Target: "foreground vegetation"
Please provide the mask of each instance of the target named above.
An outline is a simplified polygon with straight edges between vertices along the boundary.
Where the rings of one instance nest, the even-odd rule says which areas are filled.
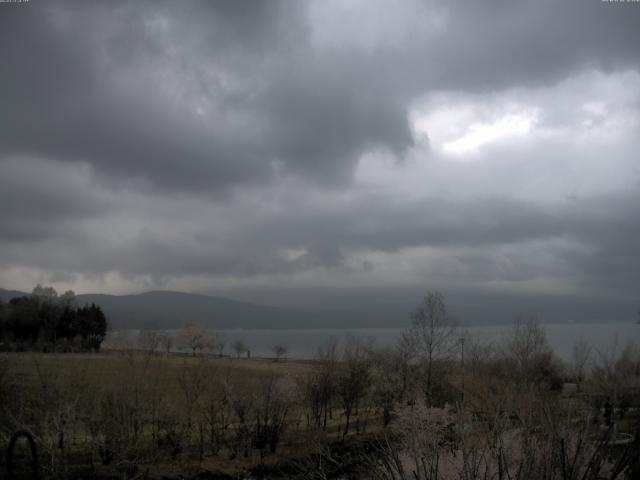
[[[26,430],[34,436],[38,450],[40,475],[45,478],[237,478],[499,479],[559,479],[638,478],[637,455],[640,353],[632,343],[621,352],[592,352],[586,343],[577,343],[572,363],[561,363],[549,348],[542,330],[532,321],[516,321],[510,335],[497,345],[483,345],[461,335],[448,317],[442,296],[433,292],[416,309],[412,327],[393,348],[377,349],[373,340],[350,338],[325,344],[312,362],[221,357],[218,349],[211,355],[197,330],[190,326],[184,340],[197,338],[186,355],[171,354],[155,348],[94,353],[4,353],[0,358],[0,445],[6,445],[14,431]],[[141,333],[140,345],[154,346],[148,331]]]

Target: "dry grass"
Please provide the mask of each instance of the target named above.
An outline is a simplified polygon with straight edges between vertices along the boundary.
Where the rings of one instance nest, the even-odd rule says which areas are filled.
[[[268,359],[240,359],[230,358],[196,357],[181,355],[152,355],[136,352],[82,353],[67,353],[63,354],[27,352],[23,353],[2,353],[0,357],[7,361],[14,380],[22,386],[37,385],[43,380],[64,379],[74,375],[81,375],[98,383],[103,384],[117,378],[131,368],[140,368],[146,371],[148,376],[159,376],[168,387],[177,387],[177,380],[184,368],[202,365],[219,375],[229,378],[251,381],[274,376],[278,377],[286,375],[296,376],[309,370],[311,363],[307,361],[282,360],[278,362]]]
[[[105,414],[100,412],[101,398],[108,398],[112,392],[122,393],[121,398],[140,398],[140,414],[148,418],[153,407],[161,409],[163,414],[173,415],[176,425],[186,425],[186,398],[183,383],[198,375],[202,377],[200,404],[194,408],[194,422],[202,420],[202,410],[209,399],[224,396],[224,385],[229,385],[242,395],[258,396],[262,385],[274,379],[302,375],[312,367],[312,363],[286,360],[197,357],[182,355],[151,355],[140,352],[112,352],[102,353],[53,354],[49,353],[12,353],[0,354],[0,362],[5,365],[7,374],[4,393],[13,398],[12,411],[32,411],[39,420],[58,415],[60,405],[71,405],[77,413],[66,412],[67,437],[71,454],[84,455],[91,439],[84,426],[94,407],[97,416]],[[232,473],[241,471],[255,465],[255,453],[249,458],[209,455],[199,459],[196,446],[185,448],[177,460],[173,461],[165,456],[144,467],[150,468],[151,474],[184,473],[194,468],[193,475],[204,468]],[[290,454],[291,442],[288,437],[282,447],[282,452],[267,459],[269,463],[278,462]],[[194,423],[190,439],[183,440],[195,446],[198,442],[198,430]],[[110,469],[96,463],[97,472],[109,473]],[[150,443],[151,431],[147,425],[143,435]],[[0,434],[4,441],[15,427]],[[299,414],[296,405],[289,412],[295,416]],[[21,428],[34,429],[32,425],[20,424]],[[55,437],[51,442],[55,450]]]

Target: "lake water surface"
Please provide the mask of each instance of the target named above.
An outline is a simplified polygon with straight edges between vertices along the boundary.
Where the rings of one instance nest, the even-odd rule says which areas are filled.
[[[272,346],[277,344],[286,346],[288,350],[288,357],[306,359],[314,357],[319,346],[324,344],[334,337],[341,343],[347,335],[364,338],[374,336],[376,345],[384,346],[393,344],[400,336],[405,329],[401,328],[362,328],[358,329],[283,329],[219,330],[225,340],[225,354],[232,354],[231,346],[235,340],[242,340],[250,349],[253,357],[273,357]],[[581,339],[586,340],[593,348],[595,353],[600,352],[608,355],[622,350],[630,340],[640,345],[640,324],[632,323],[566,323],[562,324],[540,324],[546,333],[549,342],[559,357],[570,360],[574,344]],[[499,342],[510,330],[512,325],[502,325],[498,326],[479,326],[461,327],[471,337],[484,343]],[[135,338],[137,331],[129,331],[130,338]],[[176,330],[173,334],[177,337],[180,331]],[[181,346],[175,341],[178,350]]]

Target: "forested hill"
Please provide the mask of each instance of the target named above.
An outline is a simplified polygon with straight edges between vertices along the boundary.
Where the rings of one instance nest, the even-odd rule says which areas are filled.
[[[155,291],[140,294],[128,295],[83,294],[75,296],[79,305],[95,303],[103,309],[113,328],[138,328],[152,326],[159,328],[179,328],[189,322],[220,329],[244,328],[249,329],[272,328],[331,328],[369,326],[393,326],[387,317],[374,318],[369,314],[356,311],[341,311],[283,308],[251,304],[220,297],[165,291]],[[0,289],[0,299],[7,302],[12,298],[30,294],[23,292]]]
[[[30,295],[29,293],[13,290],[9,290],[1,289],[0,287],[0,300],[4,302],[8,302],[13,298]]]
[[[114,326],[123,326],[129,328],[135,328],[152,325],[161,328],[179,328],[188,322],[221,329],[242,328],[304,328],[310,321],[317,320],[313,323],[326,323],[327,318],[320,318],[317,313],[250,304],[219,297],[167,291],[155,291],[140,294],[117,296],[113,295],[91,294],[78,295],[78,301],[98,304],[107,312]]]
[[[221,297],[166,291],[153,291],[147,293],[123,295],[81,294],[76,296],[79,306],[94,303],[102,308],[114,328],[138,328],[152,326],[159,328],[180,328],[188,322],[219,329],[324,328],[349,328],[406,327],[410,322],[410,315],[415,305],[408,301],[403,305],[386,305],[363,299],[361,308],[317,308],[275,307],[248,303]],[[522,316],[531,316],[544,323],[564,323],[568,321],[576,323],[634,321],[638,319],[638,303],[631,301],[604,301],[598,298],[577,298],[557,296],[493,296],[489,295],[475,296],[466,293],[452,296],[451,313],[459,323],[469,325],[484,325],[507,324]],[[11,298],[28,295],[24,292],[0,289],[0,300],[8,302]]]

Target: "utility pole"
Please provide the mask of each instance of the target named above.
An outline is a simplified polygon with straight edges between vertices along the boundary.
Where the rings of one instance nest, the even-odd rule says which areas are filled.
[[[465,375],[464,352],[464,347],[465,339],[462,335],[459,340],[461,347],[461,364],[462,370],[461,387],[462,393],[460,413],[461,438],[463,460],[463,464],[466,464],[465,455],[466,457],[465,434]]]
[[[462,391],[462,402],[464,408],[465,390],[465,373],[464,352],[465,337],[460,337],[459,340],[461,347],[461,355],[462,377],[461,387]]]

